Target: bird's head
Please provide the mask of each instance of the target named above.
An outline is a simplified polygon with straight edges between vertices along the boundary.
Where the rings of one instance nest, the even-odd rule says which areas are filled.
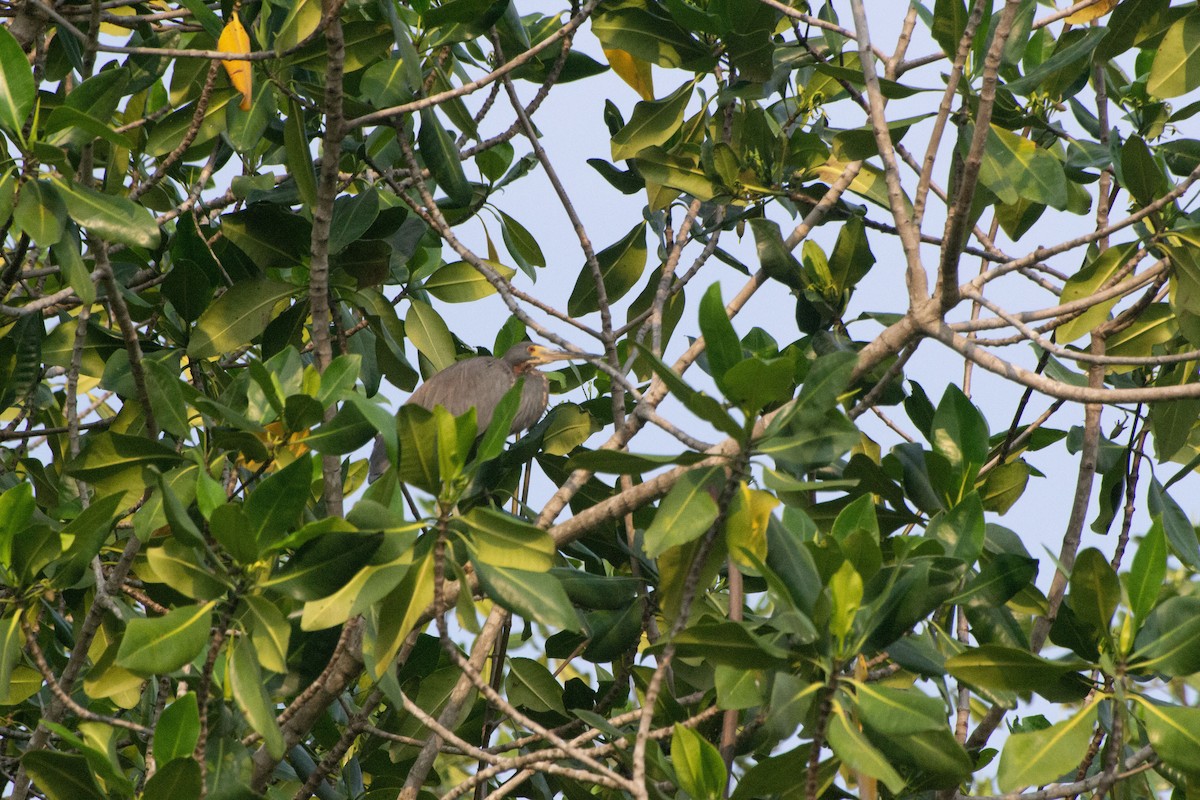
[[[582,360],[593,357],[589,354],[576,354],[554,349],[528,341],[524,341],[511,346],[504,355],[502,360],[516,372],[527,370],[545,364],[557,361],[570,360]]]

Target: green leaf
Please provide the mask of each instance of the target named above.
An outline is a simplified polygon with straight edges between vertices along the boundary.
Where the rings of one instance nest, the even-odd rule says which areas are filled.
[[[156,123],[151,130],[144,146],[146,153],[156,158],[165,157],[181,145],[192,126],[196,108],[193,102],[172,111],[167,117]],[[191,147],[195,148],[210,142],[225,129],[227,121],[227,107],[235,97],[240,97],[239,93],[231,89],[218,89],[212,93],[212,97],[199,128],[196,132]]]
[[[612,303],[617,301],[636,285],[644,270],[647,256],[646,235],[646,222],[641,222],[633,227],[621,240],[596,254],[607,302]],[[599,298],[593,271],[589,265],[584,264],[568,301],[568,313],[573,316],[582,316],[600,309]]]
[[[625,51],[641,59],[663,67],[682,68],[706,73],[714,63],[712,49],[679,25],[666,9],[657,4],[639,4],[596,11],[591,21],[592,32],[599,40],[604,49]]]
[[[1200,567],[1200,541],[1186,514],[1153,476],[1147,493],[1148,509],[1152,519],[1160,520],[1172,551],[1184,564],[1193,567]]]
[[[1071,573],[1068,601],[1076,615],[1084,622],[1102,629],[1107,629],[1121,597],[1120,583],[1117,575],[1102,552],[1094,548],[1089,548],[1080,552]]]
[[[707,457],[700,453],[686,452],[676,455],[641,454],[612,450],[598,450],[594,451],[582,451],[573,455],[567,465],[568,469],[586,469],[593,472],[615,474],[639,474],[652,471],[667,465],[681,464],[686,465],[694,464]]]
[[[406,403],[397,413],[396,422],[400,448],[400,459],[397,468],[400,480],[436,495],[441,487],[436,445],[437,429],[431,412],[421,407]]]
[[[201,556],[196,548],[183,543],[181,539],[167,539],[161,546],[149,548],[146,553],[150,574],[146,579],[166,584],[176,591],[190,598],[201,600],[215,599],[225,594],[232,587],[223,581],[221,575],[213,570],[209,561]],[[219,524],[213,524],[213,535],[224,545],[223,537],[216,536],[221,532]],[[249,563],[253,558],[248,556],[243,563]],[[227,545],[226,549],[236,554],[235,550]],[[214,521],[219,518],[214,514]]]
[[[420,110],[421,126],[418,135],[418,146],[420,154],[437,184],[443,189],[455,205],[467,205],[471,200],[473,190],[466,177],[454,139],[443,126],[432,108],[424,108]]]
[[[1023,199],[1065,211],[1068,205],[1067,182],[1061,162],[1047,150],[1040,148],[1031,140],[992,124],[985,148],[979,175],[980,182],[1006,204],[1014,204]],[[964,139],[964,146],[970,140]]]
[[[212,621],[212,612],[215,602],[179,607],[158,618],[139,618],[131,620],[128,624],[116,657],[117,665],[136,673],[147,676],[170,673],[191,662],[201,653],[207,643]]]
[[[856,688],[856,702],[863,722],[881,733],[897,736],[910,736],[945,729],[946,707],[941,699],[928,696],[916,689],[896,689],[877,684],[857,683]]]
[[[25,644],[25,638],[20,624],[21,613],[11,613],[0,621],[0,687],[10,686],[14,672],[14,668],[20,660]]]
[[[1137,698],[1143,707],[1142,717],[1145,724],[1147,737],[1156,754],[1166,764],[1191,776],[1200,774],[1200,709],[1156,704],[1144,698]]]
[[[513,657],[509,662],[509,672],[505,679],[509,702],[536,712],[555,712],[566,715],[567,711],[563,703],[563,688],[545,665],[531,659]]]
[[[743,622],[726,621],[701,623],[687,628],[676,637],[675,642],[677,655],[684,658],[701,658],[713,664],[722,664],[747,669],[778,669],[787,655],[787,651],[752,633]]]
[[[945,664],[946,670],[955,677],[967,683],[987,689],[1003,691],[1034,692],[1051,699],[1063,696],[1064,690],[1081,687],[1086,694],[1086,687],[1077,672],[1085,663],[1076,661],[1062,662],[1046,660],[1028,651],[1004,646],[988,644],[966,650],[948,659]]]
[[[322,455],[346,455],[358,449],[371,440],[377,429],[367,418],[356,404],[347,403],[342,406],[331,420],[320,425],[303,439],[303,443]]]
[[[1140,206],[1146,206],[1160,196],[1170,190],[1171,186],[1167,176],[1143,139],[1139,136],[1129,136],[1122,145],[1120,151],[1120,158],[1116,165],[1118,169],[1118,178],[1127,189]]]
[[[691,470],[683,474],[660,503],[654,519],[644,535],[644,548],[649,558],[656,558],[670,549],[702,537],[717,518],[718,510],[713,494],[718,490],[723,472],[717,468]]]
[[[31,751],[21,756],[21,764],[33,782],[49,800],[105,800],[106,795],[102,792],[95,780],[90,766],[84,756],[51,751]],[[1,35],[9,36],[6,31]]]
[[[671,757],[679,785],[693,800],[716,800],[723,796],[728,776],[725,764],[717,748],[694,731],[679,724],[674,724],[671,742]]]
[[[1131,611],[1139,622],[1143,621],[1153,608],[1162,590],[1167,568],[1167,555],[1166,540],[1161,519],[1156,519],[1135,550],[1132,565],[1129,573],[1126,577],[1126,584]]]
[[[285,750],[285,744],[282,733],[276,720],[272,702],[266,691],[253,644],[247,637],[239,637],[234,640],[230,656],[227,676],[234,700],[245,716],[251,728],[262,736],[264,745],[271,757],[277,760],[282,758]]]
[[[723,186],[711,177],[695,154],[687,151],[680,153],[668,152],[654,145],[641,151],[633,162],[636,166],[637,172],[650,188],[656,185],[681,191],[702,200],[710,200],[721,195],[729,195],[733,190]],[[661,193],[652,200],[651,211],[661,211],[676,196],[675,192]]]
[[[926,535],[943,543],[948,554],[968,564],[974,564],[982,552],[985,538],[985,526],[984,513],[981,500],[977,492],[972,491],[960,502],[947,511],[938,512],[929,522]]]
[[[830,717],[827,735],[831,749],[848,766],[855,771],[882,781],[893,794],[899,794],[905,786],[905,781],[880,752],[876,749],[847,717],[839,706]]]
[[[272,546],[296,525],[310,498],[310,488],[313,478],[312,460],[307,454],[297,458],[289,465],[265,478],[246,498],[244,512],[250,527],[247,533],[257,544],[258,551],[263,552]]]
[[[155,772],[146,782],[142,796],[142,800],[199,800],[202,786],[200,764],[189,755],[187,758],[180,758],[160,764]]]
[[[434,561],[431,547],[419,542],[412,566],[405,573],[399,584],[372,609],[376,635],[364,643],[364,656],[368,657],[367,663],[376,678],[388,670],[400,647],[433,600],[434,584]]]
[[[960,41],[965,30],[967,19],[967,8],[962,0],[936,0],[933,12],[933,23],[931,27],[931,35],[947,56],[952,60],[956,57]]]
[[[1136,252],[1137,242],[1113,245],[1093,258],[1064,284],[1061,302],[1068,303],[1087,297],[1097,292],[1129,259]],[[1058,328],[1057,341],[1064,344],[1078,339],[1088,333],[1105,320],[1118,298],[1114,298],[1091,307],[1078,316]]]
[[[687,81],[671,94],[660,100],[638,102],[635,106],[629,122],[612,137],[612,160],[617,161],[630,158],[646,147],[664,144],[677,132],[682,124],[686,107],[692,96],[694,82]]]
[[[1173,23],[1155,50],[1154,59],[1146,86],[1147,93],[1159,98],[1171,98],[1186,94],[1200,86],[1200,71],[1196,70],[1195,65],[1200,57],[1200,15],[1189,13]]]
[[[514,219],[502,211],[497,210],[501,220],[503,240],[513,259],[529,273],[531,268],[540,268],[546,266],[546,260],[539,244],[530,232]]]
[[[845,561],[830,578],[828,584],[832,606],[830,614],[829,631],[841,645],[851,633],[863,599],[863,579],[850,561]]]
[[[450,330],[440,315],[427,303],[415,299],[410,301],[410,309],[405,321],[405,332],[419,352],[429,360],[437,371],[444,369],[455,361],[455,350]]]
[[[19,135],[36,100],[36,87],[30,64],[20,45],[5,26],[0,31],[0,125],[11,134]]]
[[[274,43],[274,48],[277,54],[281,55],[297,46],[316,30],[320,24],[321,18],[321,4],[316,0],[299,0],[292,4],[287,16],[279,28]]]
[[[1024,460],[1018,459],[997,466],[989,471],[978,491],[983,502],[984,510],[1004,514],[1010,509],[1023,494],[1028,484],[1030,473],[1030,467]]]
[[[49,181],[31,180],[21,184],[16,204],[13,211],[13,222],[18,230],[27,234],[34,242],[43,247],[49,247],[60,241],[63,235],[68,217],[67,209],[60,194]]]
[[[717,384],[724,392],[728,393],[725,378],[727,371],[743,360],[744,355],[742,346],[728,316],[721,294],[721,286],[715,283],[710,286],[701,299],[699,313],[699,323],[705,342],[705,347],[710,371]]]
[[[934,415],[931,442],[934,450],[944,456],[956,472],[962,476],[960,487],[962,494],[973,484],[975,475],[987,459],[989,450],[988,429],[986,419],[959,388],[950,383],[945,391]]]
[[[225,237],[250,258],[259,269],[267,269],[272,267],[289,268],[308,262],[311,245],[311,222],[303,216],[273,204],[257,203],[244,210],[222,216],[220,231]],[[205,251],[201,250],[200,258],[206,255]]]
[[[158,226],[148,209],[122,196],[104,193],[84,186],[70,184],[64,181],[56,181],[72,220],[98,237],[112,242],[149,249],[157,247],[161,239]]]
[[[473,266],[464,260],[440,266],[424,283],[423,288],[439,300],[451,303],[462,303],[471,302],[496,293],[496,288]],[[515,270],[497,262],[487,260],[483,261],[507,281],[515,275]]]
[[[830,413],[822,424],[807,425],[794,435],[776,435],[762,440],[754,446],[757,451],[798,468],[808,468],[832,464],[862,441],[862,434],[854,424],[841,413]]]
[[[84,510],[61,531],[65,559],[55,575],[55,584],[65,587],[72,586],[82,578],[93,558],[97,555],[112,529],[116,512],[120,508],[123,497],[121,493],[101,497],[97,496],[88,507]]]
[[[17,534],[26,530],[32,518],[35,507],[32,483],[19,483],[0,495],[0,566],[11,568],[13,564],[13,542]]]
[[[564,403],[555,407],[550,413],[548,423],[542,438],[542,452],[548,455],[568,455],[576,448],[588,440],[592,435],[603,428],[590,413],[581,407],[572,403]]]
[[[239,349],[262,333],[276,314],[277,306],[297,293],[297,286],[259,278],[240,281],[214,302],[200,315],[188,346],[188,355],[195,359],[211,358]]]
[[[836,351],[819,357],[809,368],[795,401],[774,417],[768,427],[768,434],[783,430],[790,423],[805,427],[822,424],[830,412],[837,407],[838,400],[846,391],[857,360],[856,354],[844,351]]]
[[[777,222],[760,217],[750,220],[750,226],[755,239],[757,254],[760,264],[768,276],[782,283],[793,291],[803,291],[807,284],[800,263],[786,247]]]
[[[1001,606],[1032,583],[1038,572],[1038,561],[1025,556],[1011,553],[1000,553],[995,556],[980,570],[979,574],[969,581],[959,593],[945,601],[951,604],[966,605],[973,608],[993,608]]]
[[[461,517],[454,519],[451,524],[466,539],[473,561],[479,561],[495,567],[502,567],[534,572],[546,572],[553,566],[556,547],[553,538],[544,530],[517,518],[494,509],[477,506]]]
[[[81,453],[67,465],[66,472],[73,477],[91,483],[115,476],[128,470],[138,469],[143,477],[150,478],[146,471],[152,466],[164,471],[180,464],[184,459],[171,448],[159,442],[138,436],[129,436],[117,433],[106,432],[87,436]]]
[[[160,765],[178,758],[191,759],[200,734],[198,706],[195,692],[187,692],[164,709],[155,728],[153,744],[153,755]]]
[[[296,98],[289,98],[288,116],[283,122],[285,155],[288,170],[294,181],[301,200],[305,207],[311,209],[316,205],[317,193],[317,180],[309,145],[304,111]],[[330,254],[336,253],[341,248],[335,249],[330,242]]]
[[[487,595],[502,606],[526,619],[533,620],[552,628],[578,631],[582,627],[578,616],[558,579],[547,572],[535,572],[492,566],[481,561],[475,563],[480,582]]]
[[[1200,670],[1200,597],[1171,597],[1160,604],[1146,617],[1134,643],[1135,650],[1130,657],[1131,667],[1141,671],[1148,671],[1174,677],[1192,674]]]
[[[1080,753],[1085,752],[1092,734],[1097,705],[1092,703],[1067,720],[1041,730],[1012,734],[1004,745],[997,775],[997,781],[1001,792],[1012,792],[1028,786],[1038,786],[1054,782],[1063,775],[1073,775]]]

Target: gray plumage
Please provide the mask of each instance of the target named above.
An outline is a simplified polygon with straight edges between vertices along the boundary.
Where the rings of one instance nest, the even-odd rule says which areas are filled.
[[[554,361],[587,357],[554,350],[527,341],[511,346],[502,357],[478,356],[458,361],[432,376],[413,392],[405,404],[414,404],[431,411],[440,405],[456,417],[465,414],[472,406],[476,409],[478,433],[482,434],[487,428],[500,401],[520,378],[524,378],[518,409],[509,431],[514,433],[527,429],[539,420],[548,405],[548,379],[535,367]],[[377,435],[370,458],[368,480],[372,482],[385,472],[389,465],[383,438]]]

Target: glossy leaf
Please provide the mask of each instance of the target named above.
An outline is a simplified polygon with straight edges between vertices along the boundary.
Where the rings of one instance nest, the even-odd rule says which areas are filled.
[[[880,780],[894,793],[898,793],[905,787],[905,781],[887,760],[838,709],[831,715],[827,735],[831,749],[847,766],[859,773]]]
[[[612,137],[612,160],[617,161],[627,159],[637,155],[643,148],[664,144],[682,125],[685,109],[692,96],[693,84],[690,80],[662,100],[648,100],[637,103],[628,123]]]
[[[106,796],[100,789],[93,776],[91,768],[84,756],[51,751],[29,751],[21,759],[21,765],[49,800],[103,800]]]
[[[227,676],[234,700],[245,716],[252,729],[261,735],[267,752],[274,758],[282,758],[285,748],[285,743],[273,710],[273,705],[264,685],[252,642],[243,636],[235,639],[231,649]]]
[[[1135,551],[1131,568],[1126,578],[1126,585],[1131,609],[1138,620],[1144,620],[1155,604],[1161,592],[1167,568],[1167,555],[1166,540],[1161,521],[1156,520],[1142,539]]]
[[[68,217],[67,209],[61,195],[49,181],[31,180],[21,185],[12,218],[17,229],[25,233],[35,242],[44,247],[52,246],[61,240]]]
[[[1084,622],[1105,629],[1109,626],[1121,597],[1120,582],[1114,569],[1110,566],[1106,557],[1096,548],[1088,548],[1080,552],[1071,572],[1069,602],[1076,615]]]
[[[726,312],[719,284],[713,284],[705,293],[700,302],[699,319],[701,330],[705,338],[705,346],[710,370],[719,387],[726,391],[726,373],[737,364],[743,361],[743,352],[741,344]]]
[[[214,302],[200,315],[188,347],[188,356],[199,359],[214,357],[236,349],[243,343],[260,335],[274,317],[281,303],[296,293],[296,286],[263,279],[253,279],[237,283]]]
[[[643,100],[650,101],[654,100],[653,82],[651,64],[636,57],[625,51],[617,49],[605,49],[604,54],[614,72],[641,96]]]
[[[715,469],[699,469],[685,473],[675,484],[661,503],[652,523],[645,533],[644,546],[648,556],[654,559],[669,549],[697,539],[705,533],[717,518],[718,510],[713,494],[719,490],[719,471]]]
[[[470,302],[496,293],[496,288],[477,270],[470,264],[464,261],[459,261],[442,266],[424,282],[424,288],[435,297],[445,302],[456,303]],[[506,280],[511,279],[517,271],[495,261],[486,261],[488,266]]]
[[[1200,709],[1155,704],[1145,700],[1141,700],[1142,717],[1145,724],[1147,737],[1156,754],[1167,765],[1190,775],[1200,773]]]
[[[419,151],[431,173],[438,184],[447,194],[452,202],[462,205],[470,201],[472,191],[463,169],[458,150],[452,137],[442,125],[432,108],[425,108],[420,111],[421,124],[418,136]]]
[[[155,728],[153,753],[158,763],[166,763],[178,758],[191,758],[198,740],[200,731],[198,707],[196,693],[188,692],[165,707]]]
[[[117,664],[136,673],[147,675],[170,673],[190,662],[200,654],[207,642],[212,622],[212,613],[215,603],[179,607],[160,617],[134,619],[129,622],[117,656]]]
[[[233,55],[250,53],[250,42],[249,37],[236,11],[231,14],[218,39],[218,48],[221,52]],[[252,94],[252,69],[249,61],[237,59],[226,59],[221,62],[234,88],[242,94],[240,105],[242,111],[249,111]]]
[[[1041,730],[1013,734],[1005,744],[1001,756],[997,778],[1001,791],[1009,792],[1028,786],[1041,785],[1057,781],[1062,775],[1074,775],[1073,760],[1085,749],[1092,733],[1097,706],[1093,703],[1066,720]]]
[[[543,530],[497,510],[484,508],[474,508],[454,523],[465,535],[474,559],[496,567],[504,567],[534,572],[546,572],[552,567],[556,550],[553,539]]]
[[[30,64],[20,45],[6,27],[0,33],[0,126],[11,134],[19,133],[33,107],[36,96],[36,88]]]
[[[676,724],[673,729],[671,744],[673,763],[680,787],[694,800],[714,800],[721,797],[727,780],[727,770],[719,752],[713,745],[689,728]]]
[[[620,241],[595,254],[606,298],[609,303],[616,302],[635,286],[644,271],[647,256],[645,223],[638,223]],[[599,310],[599,296],[593,271],[586,263],[581,271],[568,301],[568,312],[573,316],[580,316]]]
[[[431,362],[436,370],[440,371],[454,362],[454,348],[449,328],[443,319],[430,305],[418,300],[412,300],[405,322],[405,332],[419,352]]]
[[[161,764],[153,775],[147,780],[142,796],[146,800],[189,800],[200,797],[202,786],[201,768],[198,762],[190,758],[180,758]]]
[[[1159,98],[1171,98],[1185,94],[1200,86],[1200,77],[1192,66],[1200,50],[1200,16],[1189,14],[1174,22],[1155,51],[1155,55],[1146,88],[1149,93]]]
[[[1036,692],[1048,698],[1054,698],[1071,693],[1072,688],[1085,688],[1076,671],[1086,665],[1079,662],[1058,662],[1045,659],[1023,650],[997,645],[983,645],[965,651],[946,660],[946,671],[963,681],[981,687],[1005,691]]]

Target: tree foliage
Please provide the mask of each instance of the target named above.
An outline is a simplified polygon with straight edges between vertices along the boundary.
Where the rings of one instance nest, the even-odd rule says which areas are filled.
[[[942,0],[908,5],[758,0],[587,0],[556,11],[524,0],[68,3],[28,0],[0,6],[0,422],[0,762],[11,798],[461,797],[749,798],[1028,796],[1194,797],[1199,790],[1200,541],[1171,488],[1200,464],[1199,139],[1187,138],[1200,81],[1200,9],[1170,0],[1084,0],[1062,10],[1028,0]],[[502,406],[481,438],[473,418],[386,403],[381,385],[404,389],[478,349],[472,311],[499,296],[512,316],[483,346],[497,353],[529,334],[597,357],[559,375],[551,413],[513,445]],[[546,96],[592,84],[588,124],[608,125],[610,153],[545,151],[535,123]],[[1037,559],[1046,525],[1002,526],[1044,463],[1067,463],[1054,559]],[[610,243],[588,235],[607,198],[580,198],[561,177],[590,169],[644,206]],[[542,224],[501,190],[543,179],[579,250],[552,253]],[[738,315],[756,292],[788,298],[796,317],[784,342]],[[367,488],[364,446],[379,434],[394,466]],[[972,383],[1023,389],[1015,409],[974,402]],[[919,345],[945,367],[936,384],[908,368]],[[641,101],[602,100],[607,72],[625,81]],[[500,661],[511,627],[527,646]],[[541,477],[517,491],[526,463]]]

